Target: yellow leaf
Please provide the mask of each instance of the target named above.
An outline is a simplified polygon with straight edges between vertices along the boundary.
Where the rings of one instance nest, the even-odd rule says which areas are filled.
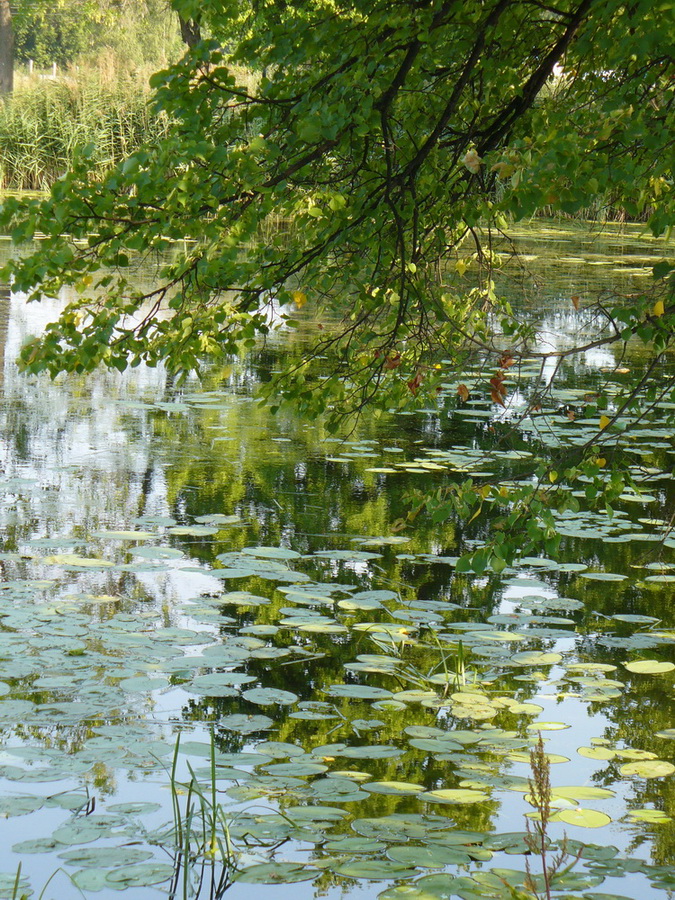
[[[474,174],[477,174],[483,161],[478,155],[475,149],[468,150],[463,159],[464,164],[468,170]]]
[[[480,494],[484,499],[487,498],[490,493],[491,489],[491,487],[489,484],[485,484],[480,488],[479,492]]]
[[[462,260],[458,260],[455,264],[455,270],[460,276],[463,276],[467,269],[467,264]]]
[[[307,300],[307,297],[305,293],[301,291],[292,291],[291,296],[294,303],[298,309],[302,308],[305,304]]]
[[[556,482],[558,478],[558,472],[551,470],[548,475],[549,479],[549,480],[552,484]]]
[[[661,299],[654,304],[652,309],[652,313],[654,317],[659,317],[663,316],[665,311],[664,303]]]
[[[610,424],[611,420],[608,416],[604,415],[603,414],[600,418],[600,422],[599,424],[600,430],[604,429]]]
[[[600,458],[596,459],[596,464],[601,468],[605,466],[607,461],[606,458]]]

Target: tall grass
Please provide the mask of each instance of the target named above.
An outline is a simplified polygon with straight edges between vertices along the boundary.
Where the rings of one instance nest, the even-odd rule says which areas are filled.
[[[92,143],[95,149],[90,158],[93,177],[99,177],[143,142],[161,138],[167,126],[164,120],[150,114],[147,103],[148,92],[139,80],[132,79],[108,81],[90,73],[85,76],[55,80],[35,78],[20,83],[12,96],[0,104],[0,188],[6,190],[46,190],[66,171],[80,149]]]

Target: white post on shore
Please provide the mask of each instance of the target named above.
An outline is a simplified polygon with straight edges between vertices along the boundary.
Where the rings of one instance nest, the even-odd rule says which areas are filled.
[[[30,58],[28,61],[28,75],[31,76],[33,75],[34,65],[34,61]]]
[[[55,78],[56,78],[57,70],[57,66],[56,62],[53,62],[52,65],[52,77]]]

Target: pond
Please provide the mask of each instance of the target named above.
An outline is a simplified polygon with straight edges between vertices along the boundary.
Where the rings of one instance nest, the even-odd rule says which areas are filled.
[[[636,488],[622,495],[612,516],[589,509],[585,496],[557,521],[564,540],[556,559],[526,557],[499,573],[456,573],[456,557],[488,536],[482,523],[404,521],[416,490],[432,491],[458,475],[481,482],[512,479],[537,452],[555,454],[588,438],[589,425],[566,414],[604,379],[628,379],[641,368],[640,351],[591,350],[562,372],[548,407],[537,420],[517,416],[538,368],[526,366],[511,380],[507,411],[493,404],[462,374],[472,393],[468,404],[457,405],[457,378],[450,374],[435,408],[363,421],[347,438],[329,436],[320,423],[269,415],[252,396],[284,355],[302,353],[303,335],[283,334],[245,359],[177,388],[159,368],[49,380],[21,376],[13,364],[21,342],[54,316],[56,302],[29,306],[7,292],[0,300],[2,363],[0,514],[3,542],[0,554],[0,897],[97,898],[244,898],[253,890],[265,900],[321,896],[415,900],[525,897],[528,876],[540,896],[661,898],[675,886],[674,757],[675,618],[672,607],[675,539],[667,533],[673,506],[673,434],[663,423],[666,401],[637,428],[630,449]],[[500,274],[500,287],[537,326],[540,344],[561,346],[594,327],[572,303],[639,284],[662,249],[633,226],[587,235],[570,225],[547,224],[515,232],[520,257]],[[565,858],[547,888],[536,849],[538,805],[530,752],[542,735],[541,777],[551,774],[548,868],[561,848]]]

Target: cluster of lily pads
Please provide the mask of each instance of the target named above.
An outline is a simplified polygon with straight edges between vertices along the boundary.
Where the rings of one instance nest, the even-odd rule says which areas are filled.
[[[489,824],[501,805],[523,798],[516,820],[535,814],[528,753],[539,733],[552,738],[569,724],[550,717],[550,698],[591,707],[632,696],[634,677],[673,680],[671,660],[641,655],[648,646],[667,656],[675,634],[653,617],[628,613],[594,617],[601,642],[615,636],[624,653],[619,665],[582,660],[584,603],[558,595],[547,576],[583,579],[585,566],[532,558],[494,578],[492,591],[513,598],[511,610],[488,615],[445,599],[425,600],[407,587],[361,587],[364,570],[373,582],[388,553],[414,564],[452,569],[456,559],[399,553],[399,542],[364,538],[370,549],[327,549],[304,554],[285,547],[249,547],[217,554],[212,565],[196,565],[174,540],[216,538],[238,525],[235,517],[214,515],[192,525],[155,525],[155,531],[97,532],[110,553],[100,558],[26,548],[5,561],[32,567],[36,578],[4,582],[0,641],[1,721],[15,723],[24,743],[6,747],[0,773],[9,782],[42,784],[40,795],[14,793],[2,804],[6,815],[30,814],[42,807],[75,811],[50,834],[14,844],[16,854],[53,853],[83,891],[170,883],[176,868],[155,849],[172,847],[174,826],[145,827],[143,817],[158,810],[153,803],[110,804],[102,815],[90,811],[91,773],[98,767],[134,771],[150,784],[167,778],[172,726],[185,706],[200,702],[205,719],[216,715],[213,769],[193,762],[211,757],[210,744],[186,739],[181,745],[198,783],[213,778],[229,826],[231,879],[271,883],[319,878],[407,881],[384,896],[509,896],[505,884],[522,889],[528,870],[509,870],[500,857],[527,853],[526,832],[496,835]],[[551,749],[553,826],[587,829],[607,827],[617,813],[594,808],[615,800],[617,783],[667,778],[675,767],[654,751],[599,737],[582,746]],[[155,610],[124,612],[123,598],[95,589],[112,572],[144,575],[177,572],[205,579],[203,592],[182,604],[182,624],[158,624]],[[621,873],[630,863],[582,852],[592,871],[568,873],[555,888],[590,890],[609,871]],[[562,774],[571,759],[588,759],[610,772],[612,788],[580,783]],[[658,807],[634,805],[618,813],[630,827],[667,825],[671,818]],[[335,641],[343,643],[344,677],[332,682],[327,662]],[[642,862],[638,870],[659,886],[671,871]],[[30,744],[54,731],[63,737],[51,749]],[[48,785],[76,777],[80,785],[52,791]],[[479,578],[459,576],[469,597]],[[301,679],[284,677],[294,665],[302,668]],[[657,734],[664,748],[675,731]]]

